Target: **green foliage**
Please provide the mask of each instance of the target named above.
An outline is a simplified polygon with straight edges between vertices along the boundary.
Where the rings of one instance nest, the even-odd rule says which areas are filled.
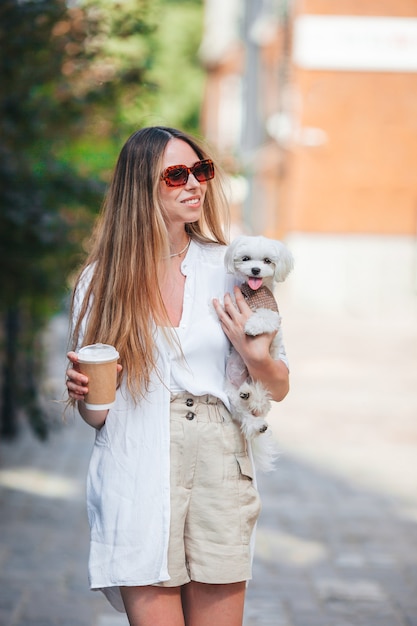
[[[198,49],[201,41],[203,18],[203,0],[161,0],[143,1],[85,0],[80,3],[89,18],[98,20],[99,25],[88,40],[87,51],[91,57],[90,74],[98,88],[97,97],[88,117],[89,124],[82,136],[59,146],[59,156],[67,162],[76,163],[80,172],[94,174],[103,180],[108,181],[118,153],[127,136],[139,128],[147,125],[160,124],[183,128],[193,133],[199,133],[200,109],[203,91],[204,73],[198,61]]]
[[[198,49],[202,34],[202,2],[188,1],[176,2],[167,0],[160,2],[161,8],[156,45],[154,49],[154,60],[149,72],[152,82],[157,87],[153,93],[152,105],[152,111],[146,119],[146,123],[161,123],[186,129],[192,132],[199,132],[199,118],[203,87],[204,75],[198,60]],[[134,117],[129,121],[134,124]]]
[[[64,0],[1,0],[0,5],[0,173],[0,329],[2,368],[0,406],[4,433],[14,433],[16,410],[25,408],[37,433],[43,438],[47,432],[37,398],[42,365],[39,336],[49,317],[58,311],[67,289],[66,279],[79,263],[83,243],[88,237],[108,179],[121,145],[129,134],[141,126],[162,123],[197,132],[203,77],[197,58],[202,26],[202,0],[84,0],[68,3]]]

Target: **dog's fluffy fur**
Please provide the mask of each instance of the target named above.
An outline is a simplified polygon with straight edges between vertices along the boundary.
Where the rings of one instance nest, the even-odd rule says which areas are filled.
[[[247,236],[243,235],[236,238],[229,247],[225,256],[225,265],[228,272],[234,274],[242,280],[241,290],[253,312],[245,326],[245,333],[252,336],[277,331],[271,346],[271,354],[274,359],[278,358],[282,338],[281,327],[281,319],[273,294],[274,284],[284,281],[293,267],[293,258],[291,253],[282,242],[259,236]],[[269,394],[262,384],[251,379],[244,363],[238,352],[232,348],[227,365],[227,391],[231,402],[233,418],[240,423],[243,432],[247,439],[251,440],[257,467],[265,472],[271,470],[277,453],[270,433],[265,433],[268,427],[266,416],[271,407]]]

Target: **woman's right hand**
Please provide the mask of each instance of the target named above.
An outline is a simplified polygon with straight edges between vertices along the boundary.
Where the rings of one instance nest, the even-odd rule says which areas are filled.
[[[66,373],[66,384],[69,397],[76,401],[84,401],[85,397],[88,392],[88,377],[83,374],[79,371],[78,356],[75,352],[72,351],[67,354],[67,356],[71,364]]]
[[[81,416],[87,424],[99,430],[104,424],[106,420],[108,412],[108,409],[102,410],[91,410],[86,407],[84,403],[86,394],[88,393],[88,377],[83,374],[79,371],[78,355],[74,352],[69,352],[67,356],[71,364],[66,373],[67,377],[66,384],[69,397],[78,402],[78,410]]]

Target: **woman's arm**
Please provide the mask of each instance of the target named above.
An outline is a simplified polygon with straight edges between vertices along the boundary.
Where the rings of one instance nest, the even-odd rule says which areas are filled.
[[[225,295],[223,308],[217,299],[213,303],[224,332],[244,361],[253,380],[261,382],[270,393],[273,400],[280,401],[284,399],[289,390],[289,373],[284,361],[271,359],[270,346],[276,333],[266,333],[254,337],[245,334],[244,329],[246,322],[253,313],[247,304],[239,288],[234,287],[235,305],[229,293]]]

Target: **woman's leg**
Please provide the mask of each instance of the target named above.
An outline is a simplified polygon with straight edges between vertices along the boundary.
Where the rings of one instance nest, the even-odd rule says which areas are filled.
[[[122,598],[124,603],[130,626],[172,626],[184,626],[184,620],[180,587],[168,587],[148,586],[139,587],[120,587]]]
[[[184,613],[186,626],[242,626],[244,604],[246,585],[246,581],[229,584],[204,584],[193,581],[183,586],[182,591]]]

